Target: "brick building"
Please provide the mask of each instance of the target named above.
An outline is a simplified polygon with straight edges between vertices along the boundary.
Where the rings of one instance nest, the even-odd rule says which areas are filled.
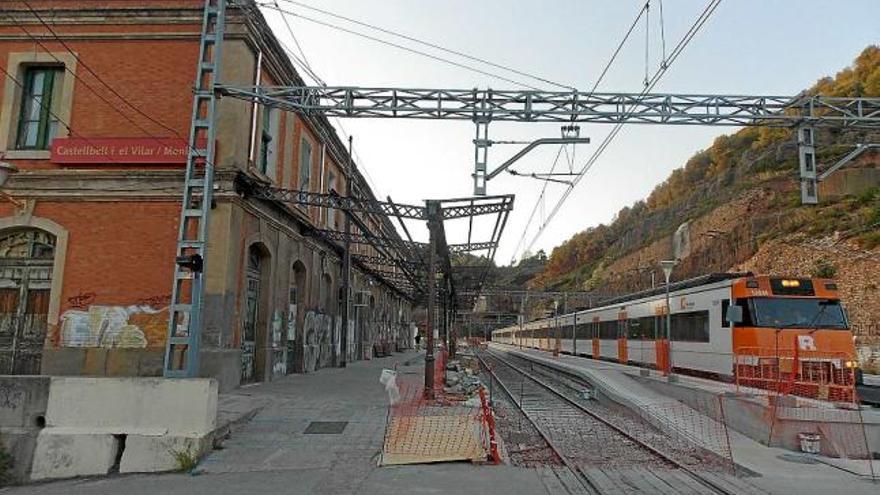
[[[188,133],[203,0],[95,0],[65,1],[30,0],[25,4],[11,0],[0,7],[0,73],[0,148],[4,161],[20,170],[5,183],[0,212],[0,373],[160,375],[166,338],[173,263],[181,202]],[[202,374],[219,378],[223,388],[332,365],[339,358],[341,334],[340,303],[341,261],[339,247],[310,234],[317,228],[341,229],[342,215],[329,210],[263,202],[236,193],[235,179],[243,175],[263,184],[320,192],[353,190],[355,194],[372,197],[372,193],[355,166],[348,166],[348,150],[323,116],[304,116],[221,98],[218,109],[215,207],[212,211],[206,273],[205,330],[202,340]],[[229,8],[220,80],[233,84],[303,84],[259,12]],[[375,343],[408,345],[412,307],[400,292],[354,265],[351,286],[359,301],[349,333],[349,360],[371,357]],[[369,227],[393,232],[393,226],[373,223]]]

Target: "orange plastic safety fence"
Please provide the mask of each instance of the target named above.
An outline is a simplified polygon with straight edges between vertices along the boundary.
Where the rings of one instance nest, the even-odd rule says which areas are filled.
[[[856,401],[854,358],[846,353],[805,350],[795,348],[773,349],[751,347],[753,348],[738,348],[734,356],[734,368],[737,387],[750,387],[770,394],[783,395],[793,395],[827,401],[852,403]]]

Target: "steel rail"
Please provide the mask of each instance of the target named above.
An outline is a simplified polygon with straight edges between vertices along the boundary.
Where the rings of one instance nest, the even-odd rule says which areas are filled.
[[[499,385],[505,393],[536,430],[553,452],[562,462],[575,476],[588,491],[601,495],[603,493],[596,483],[562,452],[562,449],[551,440],[549,435],[516,399],[514,395],[483,358],[479,353],[474,354],[480,362],[482,366]]]
[[[728,490],[704,478],[693,470],[655,447],[631,434],[624,429],[591,411],[569,397],[551,385],[506,360],[492,351],[487,351],[494,358],[526,377],[591,417],[607,426],[633,442],[637,445],[647,450],[662,460],[685,472],[701,484],[724,495],[736,495]]]

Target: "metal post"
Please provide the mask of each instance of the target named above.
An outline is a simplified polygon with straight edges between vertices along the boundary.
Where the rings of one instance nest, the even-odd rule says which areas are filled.
[[[660,263],[664,273],[666,285],[665,297],[666,301],[666,330],[668,354],[669,377],[672,378],[674,368],[673,363],[671,325],[670,283],[670,280],[673,268],[677,265],[679,259],[662,261]]]
[[[814,128],[810,126],[802,126],[797,129],[797,135],[802,204],[818,204],[818,184],[816,164],[815,139]]]
[[[351,246],[350,237],[351,225],[350,216],[346,213],[344,222],[345,240],[344,247],[342,280],[343,286],[343,300],[342,329],[341,331],[342,337],[340,345],[341,355],[339,366],[343,368],[347,366],[348,354],[348,340],[350,313],[351,295]],[[345,193],[346,197],[350,197],[352,192],[351,183],[353,175],[353,163],[352,159],[353,141],[353,137],[349,135],[349,161],[346,176],[346,182]]]
[[[577,319],[577,312],[575,312],[573,317],[572,332],[572,355],[577,356],[577,340],[576,335]]]
[[[450,348],[448,338],[448,315],[447,311],[448,285],[444,275],[443,282],[443,286],[444,290],[441,298],[440,311],[442,318],[440,323],[441,327],[441,340],[442,344],[447,351],[448,352]]]
[[[427,344],[425,359],[425,398],[432,401],[435,398],[434,391],[434,332],[435,324],[434,320],[435,314],[436,280],[436,229],[429,223],[429,235],[427,280],[428,290],[427,299],[426,336]],[[439,210],[439,205],[429,202],[428,205],[428,214],[431,215],[433,210]]]
[[[475,146],[475,168],[473,176],[474,182],[474,196],[486,196],[487,165],[488,149],[491,143],[488,139],[488,126],[490,121],[489,117],[478,116],[474,118],[476,129],[476,135],[473,142]],[[482,105],[485,106],[485,101],[481,101]]]

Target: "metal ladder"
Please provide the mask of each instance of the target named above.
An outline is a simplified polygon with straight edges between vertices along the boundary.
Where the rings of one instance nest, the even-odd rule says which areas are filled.
[[[177,245],[169,323],[164,362],[164,376],[170,378],[196,377],[199,371],[199,348],[202,326],[203,276],[213,189],[216,129],[216,109],[217,99],[214,92],[215,83],[218,79],[221,59],[221,48],[225,31],[226,0],[206,0],[200,42],[200,48],[189,139],[189,149],[186,168],[183,199]]]

